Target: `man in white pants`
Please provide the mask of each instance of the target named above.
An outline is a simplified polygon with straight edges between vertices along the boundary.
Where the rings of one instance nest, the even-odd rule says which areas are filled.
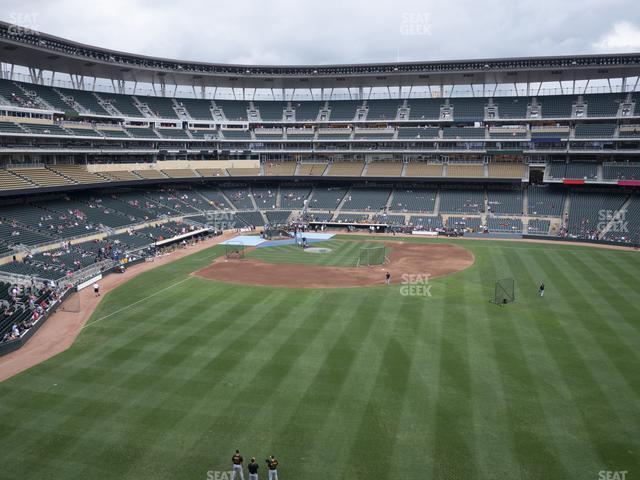
[[[541,283],[539,287],[539,288],[538,292],[540,297],[543,297],[544,295],[545,288],[544,283]]]
[[[240,480],[244,480],[242,463],[243,465],[243,458],[240,454],[239,450],[236,450],[235,454],[232,457],[232,473],[231,480],[236,480],[238,474],[239,472]]]
[[[268,467],[268,480],[276,480],[278,479],[277,470],[278,464],[278,460],[272,455],[266,460]]]

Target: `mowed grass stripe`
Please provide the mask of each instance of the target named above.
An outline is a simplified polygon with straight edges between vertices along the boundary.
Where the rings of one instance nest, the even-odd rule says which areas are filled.
[[[488,319],[498,322],[513,321],[514,316],[510,310],[496,305],[488,300],[493,294],[493,286],[496,279],[514,274],[510,270],[504,271],[504,265],[500,265],[500,275],[495,264],[496,256],[482,252],[476,257],[476,261],[482,268],[473,269],[473,278],[468,281],[476,292],[477,300],[473,302],[468,302],[465,314],[470,320],[471,337],[480,341],[468,341],[471,384],[473,427],[472,433],[478,476],[485,478],[510,478],[518,465],[511,441],[504,441],[512,436],[512,426],[503,412],[507,411],[510,400],[507,396],[499,369],[497,356],[502,353],[495,350],[492,340],[493,333]],[[483,316],[477,314],[478,304],[482,305]],[[466,295],[472,295],[469,290]]]
[[[596,341],[601,350],[606,354],[607,358],[618,371],[627,381],[628,385],[634,390],[636,396],[640,395],[640,383],[635,375],[627,369],[629,360],[636,364],[640,364],[640,357],[635,349],[627,345],[628,331],[625,336],[619,330],[632,320],[627,320],[627,313],[622,309],[623,305],[612,304],[608,296],[613,294],[608,287],[599,282],[595,286],[593,281],[588,283],[584,283],[581,289],[574,289],[576,297],[586,303],[588,298],[594,298],[595,292],[606,292],[602,297],[603,301],[589,304],[590,315],[580,318],[590,333],[596,326],[600,332],[599,334],[591,334],[591,338]],[[583,277],[588,276],[594,276],[594,272],[588,265],[572,257],[569,259],[561,258],[559,264],[568,268],[574,264],[579,265]],[[616,321],[611,318],[617,315],[620,318]]]
[[[585,345],[575,333],[575,324],[559,316],[553,307],[546,312],[546,317],[552,321],[553,329],[541,330],[545,336],[545,341],[553,347],[548,350],[564,378],[564,384],[569,388],[571,397],[575,401],[566,403],[566,410],[559,418],[574,414],[579,415],[581,425],[569,430],[574,435],[565,435],[573,444],[565,449],[568,459],[579,460],[574,467],[573,475],[580,477],[591,476],[598,472],[622,465],[627,469],[637,465],[637,459],[632,452],[620,447],[633,439],[634,433],[629,430],[628,419],[640,415],[637,401],[633,401],[629,398],[619,398],[619,389],[612,384],[611,378],[596,378],[596,373],[600,368],[599,362],[593,358],[598,349],[590,343]],[[586,452],[589,448],[598,452],[599,464],[590,464],[583,460],[575,458],[575,450]],[[593,402],[593,407],[587,410],[577,407],[586,401]],[[552,270],[558,267],[546,257],[543,262]],[[585,431],[589,443],[585,443],[585,436],[580,434]],[[614,402],[622,401],[623,405],[617,407]],[[618,409],[631,410],[618,414]],[[576,287],[571,287],[573,291],[577,291]]]
[[[367,397],[366,388],[361,379],[353,378],[350,374],[357,364],[359,354],[367,356],[374,347],[370,342],[371,331],[383,327],[381,308],[383,300],[379,298],[372,301],[365,296],[358,304],[349,306],[354,315],[345,318],[344,310],[333,311],[327,335],[322,339],[324,347],[315,358],[317,363],[306,368],[308,377],[296,379],[300,386],[295,388],[290,407],[284,410],[281,420],[275,427],[273,448],[287,448],[295,455],[306,459],[303,474],[312,475],[323,467],[323,458],[314,455],[315,450],[325,451],[339,469],[345,462],[345,450],[351,437],[349,432],[362,414],[362,409],[356,406]],[[350,295],[340,295],[342,308],[346,306]],[[341,437],[336,436],[335,425],[340,425],[343,433]]]
[[[576,346],[580,348],[581,356],[588,365],[588,370],[598,385],[608,385],[612,380],[611,373],[621,374],[615,367],[616,363],[611,356],[616,354],[611,350],[610,337],[616,335],[615,331],[608,324],[606,320],[590,313],[595,309],[578,288],[573,285],[556,263],[552,263],[546,256],[541,260],[548,265],[561,280],[569,291],[563,300],[581,314],[577,315],[574,322],[563,322],[572,337],[576,339]],[[618,411],[619,418],[626,418],[630,404],[627,398],[621,398],[615,389],[608,389],[603,391],[612,409]],[[636,365],[637,361],[633,358],[628,359],[630,365]]]
[[[564,335],[559,337],[558,332],[562,327],[557,321],[556,313],[547,307],[547,299],[538,297],[534,293],[534,288],[526,289],[525,300],[532,304],[532,308],[526,309],[517,321],[517,325],[526,325],[530,330],[535,331],[535,337],[530,339],[531,344],[530,353],[531,359],[530,363],[538,378],[539,392],[547,417],[556,419],[548,424],[553,436],[555,449],[566,470],[575,474],[580,471],[587,471],[602,464],[598,453],[593,444],[575,441],[589,433],[584,421],[584,417],[573,407],[580,402],[572,390],[570,375],[560,353],[571,346],[575,351],[574,340]],[[530,253],[511,251],[506,254],[509,263],[521,272],[520,278],[532,287],[537,283],[536,279],[549,273],[537,269],[532,274]],[[534,314],[541,309],[546,311],[543,322]],[[584,453],[578,458],[573,454],[578,449]]]

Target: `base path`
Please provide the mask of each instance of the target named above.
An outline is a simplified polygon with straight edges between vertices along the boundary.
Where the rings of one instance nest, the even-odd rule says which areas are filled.
[[[71,295],[80,295],[81,312],[70,312],[59,309],[47,320],[27,343],[18,350],[0,357],[0,382],[20,372],[40,363],[69,348],[73,343],[103,297],[95,297],[92,288],[87,288]],[[158,257],[152,262],[139,263],[128,268],[124,274],[110,274],[100,280],[101,290],[103,294],[142,273],[210,247],[235,236],[235,233],[228,233],[186,248],[177,250],[167,255]],[[66,301],[76,301],[70,297]]]
[[[388,264],[365,267],[342,267],[309,265],[285,263],[275,264],[247,258],[237,259],[218,258],[211,265],[193,274],[204,278],[232,283],[293,288],[337,288],[381,285],[385,283],[385,271],[391,272],[391,282],[397,284],[401,283],[404,275],[427,275],[432,278],[454,273],[467,268],[473,264],[475,259],[470,251],[458,245],[446,244],[418,244],[398,242],[384,242],[390,249]]]

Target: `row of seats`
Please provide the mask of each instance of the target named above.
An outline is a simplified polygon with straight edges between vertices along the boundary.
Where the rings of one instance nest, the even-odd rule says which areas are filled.
[[[220,130],[208,129],[157,128],[129,126],[125,128],[99,126],[95,128],[90,124],[19,123],[5,121],[0,123],[0,132],[21,134],[119,138],[129,138],[151,140],[163,139],[176,140],[220,140],[249,142],[253,140],[251,130],[229,128]],[[482,127],[444,127],[440,129],[436,127],[401,127],[378,129],[358,129],[353,132],[348,128],[339,128],[317,131],[317,141],[379,141],[392,140],[415,141],[421,140],[432,141],[438,140],[443,148],[449,145],[447,141],[465,140],[528,141],[529,133],[525,130],[492,127],[489,131]],[[575,139],[599,139],[614,138],[617,124],[601,124],[578,124],[575,128]],[[531,131],[531,138],[550,137],[569,138],[569,130],[537,128]],[[311,128],[302,132],[288,131],[286,141],[291,142],[309,142],[316,141],[315,133]],[[265,133],[260,131],[254,133],[256,141],[284,141],[283,131]],[[619,138],[638,136],[634,130],[624,130],[620,129]]]
[[[124,116],[143,117],[142,111],[159,118],[178,119],[176,107],[184,111],[193,119],[214,120],[214,109],[220,109],[228,121],[247,121],[250,116],[251,102],[263,122],[284,120],[286,111],[291,111],[297,121],[317,121],[322,110],[328,112],[328,119],[335,121],[351,121],[362,116],[368,120],[396,120],[400,111],[407,112],[410,120],[432,120],[443,119],[443,107],[452,111],[452,119],[463,121],[481,121],[486,118],[485,108],[493,105],[493,112],[488,118],[526,118],[528,107],[535,104],[539,106],[542,118],[571,118],[574,104],[585,105],[587,117],[615,117],[625,94],[589,94],[582,97],[582,104],[577,95],[562,95],[531,97],[460,98],[395,99],[308,101],[257,101],[196,99],[174,98],[139,95],[126,95],[61,88],[0,80],[0,100],[13,105],[41,108],[47,104],[58,110],[99,115],[110,115],[106,103]]]
[[[420,162],[411,162],[406,164],[399,162],[374,162],[366,164],[362,161],[325,163],[264,162],[262,169],[255,167],[248,168],[234,167],[225,169],[213,168],[192,169],[188,168],[129,170],[112,170],[100,172],[90,172],[86,167],[77,165],[53,165],[46,168],[16,167],[9,169],[0,169],[0,190],[13,190],[37,187],[56,187],[77,184],[90,184],[133,181],[144,179],[155,180],[170,178],[180,179],[221,177],[222,176],[296,176],[401,177],[506,178],[525,178],[528,169],[526,165],[521,163],[490,163],[486,165],[478,163],[459,163],[451,162],[447,164]],[[547,172],[550,179],[575,179],[598,180],[598,164],[594,162],[555,162],[547,165]],[[612,181],[621,180],[640,180],[640,165],[635,163],[603,164],[603,179]]]

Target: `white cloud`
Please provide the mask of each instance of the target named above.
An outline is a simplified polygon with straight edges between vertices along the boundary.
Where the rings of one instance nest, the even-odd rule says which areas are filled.
[[[44,32],[92,45],[146,55],[221,63],[276,64],[360,63],[373,62],[435,60],[512,56],[578,54],[609,50],[640,50],[640,36],[635,25],[640,25],[640,11],[635,0],[583,0],[577,1],[537,0],[533,2],[506,0],[459,0],[451,3],[434,0],[397,0],[382,2],[367,0],[324,0],[320,2],[307,2],[299,0],[245,0],[233,2],[213,2],[209,0],[110,0],[106,2],[89,2],[85,0],[57,0],[53,2],[38,0],[0,0],[0,18],[4,20],[25,19]]]
[[[640,29],[634,25],[628,22],[620,22],[613,25],[613,30],[602,37],[599,41],[594,44],[594,48],[598,51],[605,52],[629,52],[640,51]]]

